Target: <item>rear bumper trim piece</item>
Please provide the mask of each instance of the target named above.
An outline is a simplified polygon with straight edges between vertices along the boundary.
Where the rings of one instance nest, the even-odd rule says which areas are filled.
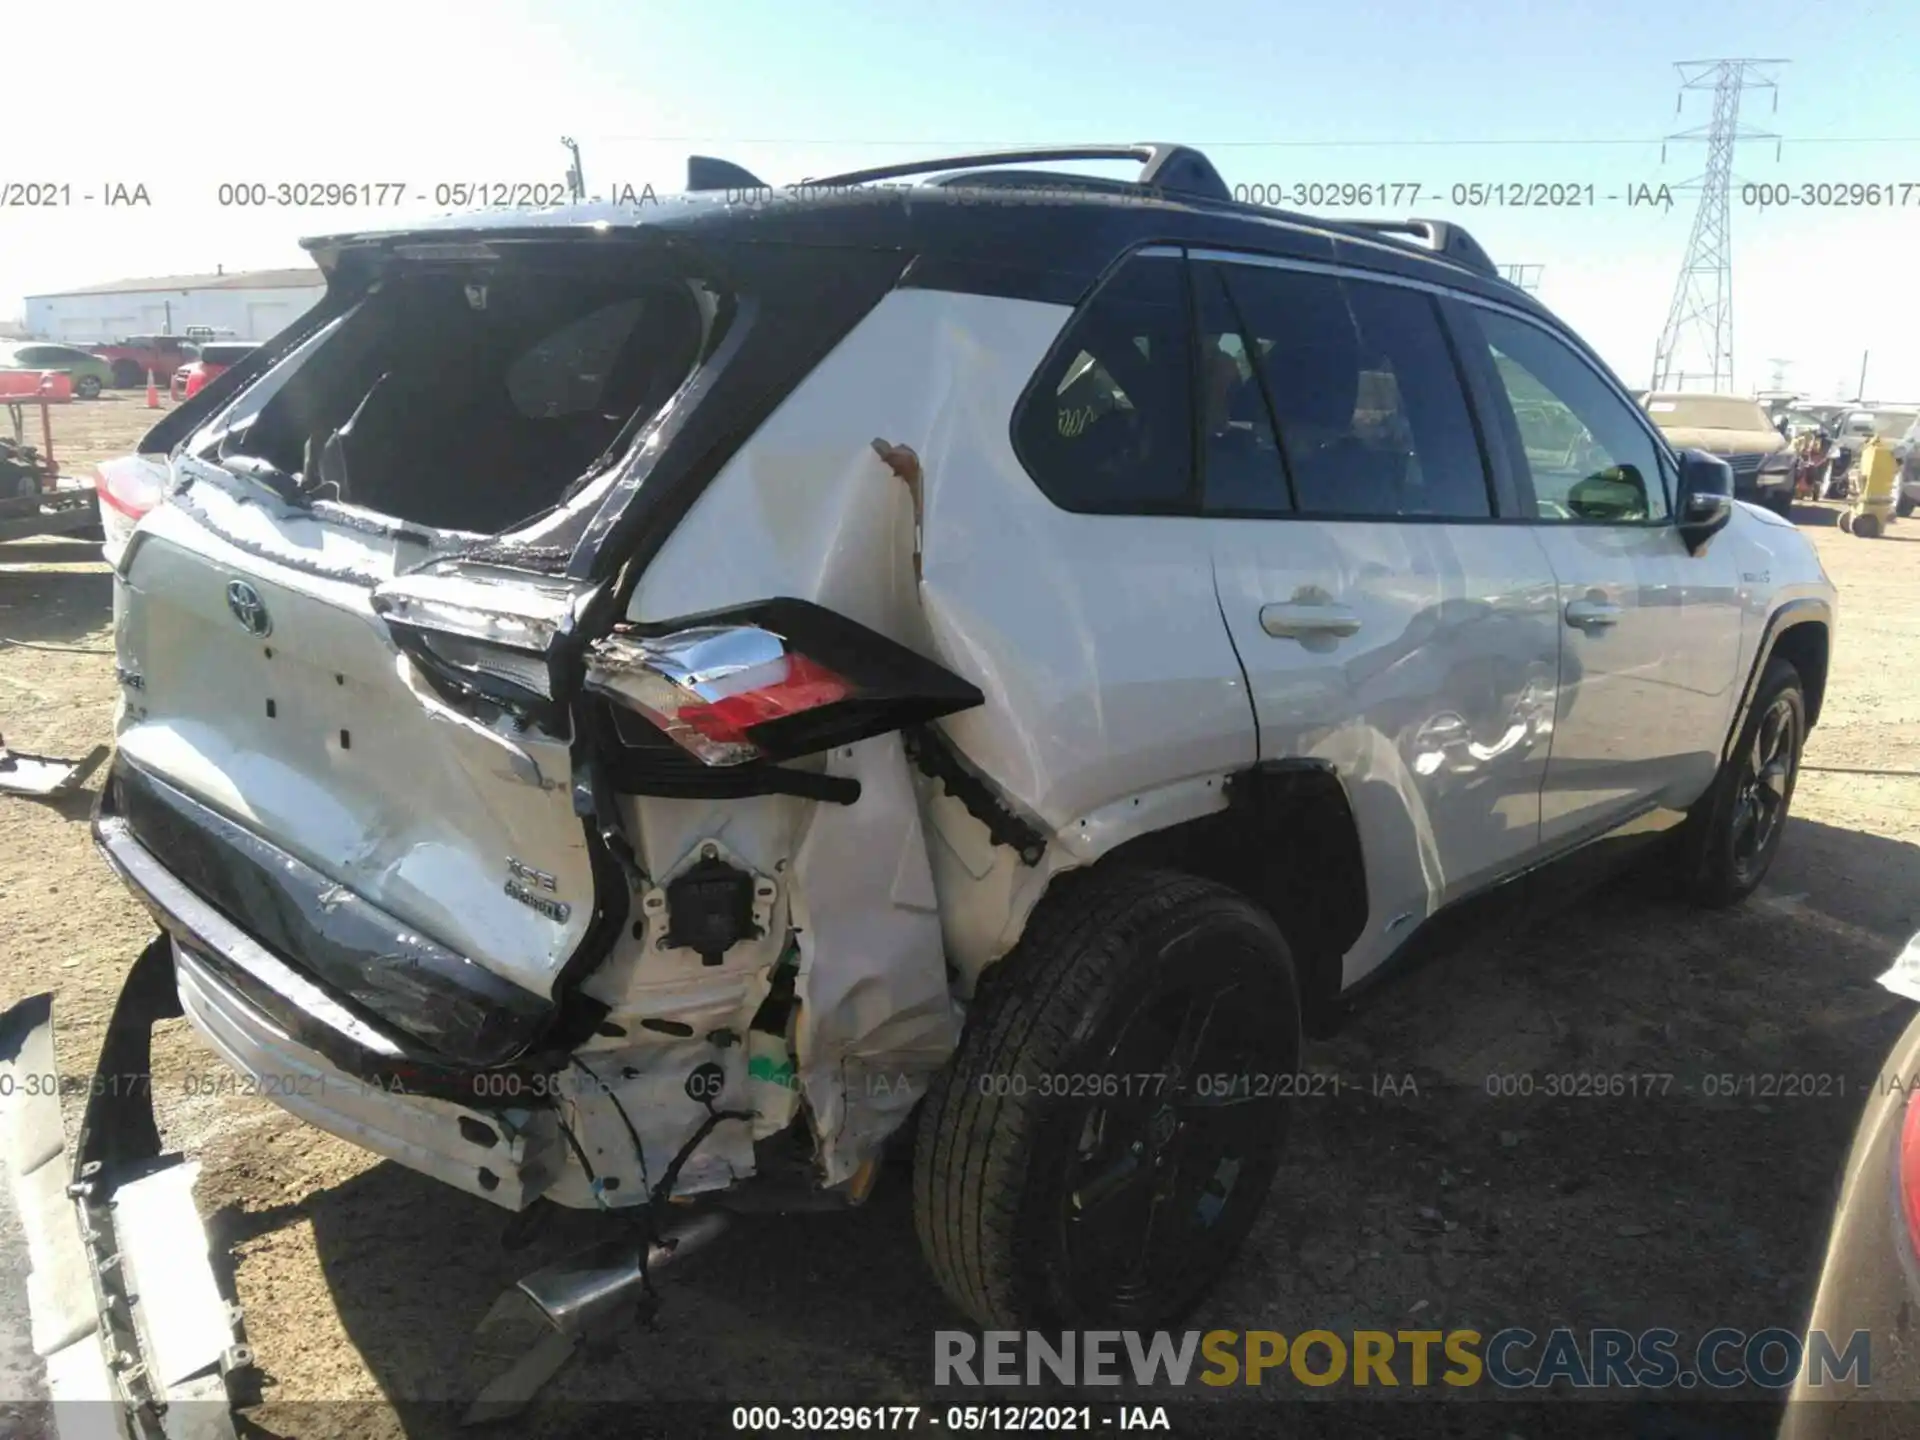
[[[233,1439],[232,1387],[252,1363],[236,1307],[222,1294],[192,1190],[198,1167],[178,1154],[161,1154],[151,1095],[151,1027],[156,1020],[179,1014],[167,941],[162,936],[131,967],[107,1028],[71,1168],[64,1138],[55,1061],[51,994],[33,996],[0,1015],[0,1102],[8,1197],[24,1243],[32,1348],[61,1440],[113,1436],[120,1440]]]
[[[291,1007],[301,1026],[316,1020],[323,1038],[346,1043],[352,1059],[392,1060],[409,1049],[454,1071],[500,1065],[525,1052],[547,1027],[556,1010],[551,999],[522,988],[445,948],[274,845],[119,755],[104,791],[94,832],[107,859],[170,931],[211,960],[230,982],[281,1019]],[[340,1056],[316,1039],[315,1048],[342,1064]]]

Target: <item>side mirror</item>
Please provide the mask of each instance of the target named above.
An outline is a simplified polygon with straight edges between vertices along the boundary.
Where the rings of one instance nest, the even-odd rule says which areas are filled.
[[[1733,472],[1727,462],[1704,452],[1684,449],[1680,454],[1681,467],[1678,501],[1678,530],[1690,553],[1698,553],[1731,518],[1734,498]]]

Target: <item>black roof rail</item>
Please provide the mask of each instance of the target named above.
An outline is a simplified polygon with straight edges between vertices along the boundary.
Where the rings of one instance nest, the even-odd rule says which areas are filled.
[[[1502,278],[1498,268],[1484,249],[1463,227],[1451,222],[1419,218],[1411,218],[1403,221],[1386,221],[1343,219],[1338,223],[1384,235],[1408,235],[1424,240],[1435,253],[1458,262],[1479,273],[1492,278]]]
[[[853,185],[973,167],[1027,164],[1045,162],[1130,159],[1140,161],[1143,169],[1131,184],[1218,201],[1232,201],[1229,188],[1204,153],[1190,147],[1167,143],[1142,143],[1127,145],[1081,145],[1014,149],[950,156],[869,168],[805,181],[805,185]],[[1055,184],[1073,177],[1049,176],[1046,183]],[[982,176],[972,183],[989,183]]]

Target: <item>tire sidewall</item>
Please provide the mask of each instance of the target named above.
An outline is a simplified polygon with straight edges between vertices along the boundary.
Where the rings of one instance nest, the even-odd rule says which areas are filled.
[[[1277,928],[1246,906],[1203,901],[1142,933],[1087,1007],[1054,1065],[1055,1074],[1069,1077],[1100,1072],[1104,1048],[1128,1017],[1164,988],[1169,971],[1194,947],[1231,945],[1271,968],[1273,1044],[1260,1061],[1277,1073],[1292,1074],[1299,1068],[1301,1018],[1298,985],[1291,956]],[[1150,1329],[1172,1323],[1198,1303],[1218,1276],[1214,1269],[1197,1276],[1177,1304],[1161,1313],[1118,1316],[1087,1313],[1071,1284],[1063,1221],[1069,1169],[1085,1118],[1101,1101],[1070,1098],[1041,1105],[1027,1157],[1028,1183],[1021,1198],[1015,1230],[1015,1253],[1028,1288],[1023,1308],[1070,1326],[1104,1322]],[[1285,1141],[1286,1107],[1276,1105],[1278,1133],[1266,1165],[1235,1180],[1252,1199],[1238,1202],[1213,1242],[1219,1253],[1231,1256],[1259,1216]]]
[[[1807,731],[1804,692],[1797,672],[1783,661],[1771,661],[1735,747],[1722,770],[1719,797],[1709,841],[1707,880],[1715,899],[1727,904],[1747,897],[1765,878],[1785,836]],[[1783,693],[1791,697],[1793,721],[1792,763],[1783,800],[1781,820],[1761,852],[1744,871],[1734,856],[1734,819],[1737,812],[1738,790],[1759,726]]]

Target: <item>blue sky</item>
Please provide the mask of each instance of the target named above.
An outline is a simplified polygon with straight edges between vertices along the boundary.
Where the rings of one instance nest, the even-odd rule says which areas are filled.
[[[1782,56],[1777,97],[1749,91],[1742,119],[1784,139],[1743,143],[1735,168],[1754,183],[1889,183],[1905,206],[1760,209],[1734,201],[1736,379],[1741,388],[1769,384],[1778,357],[1788,384],[1824,396],[1854,386],[1867,350],[1869,393],[1920,400],[1920,302],[1911,258],[1920,252],[1920,88],[1912,78],[1920,7],[1894,0],[1697,0],[1693,3],[1419,5],[1383,0],[1304,6],[1112,0],[1098,7],[1049,9],[982,0],[959,5],[621,4],[608,0],[334,0],[324,8],[261,0],[198,0],[188,7],[96,0],[83,11],[37,6],[9,19],[9,35],[61,95],[59,136],[32,160],[0,163],[0,179],[144,183],[149,209],[0,210],[0,317],[19,314],[21,295],[130,276],[300,263],[296,236],[363,223],[368,212],[222,208],[221,182],[558,180],[563,132],[581,141],[590,191],[618,183],[677,188],[690,150],[727,155],[773,182],[977,143],[1166,139],[1202,144],[1234,184],[1380,183],[1422,187],[1419,202],[1371,209],[1462,220],[1498,260],[1542,265],[1540,296],[1595,342],[1630,384],[1644,384],[1697,201],[1679,192],[1671,210],[1606,201],[1633,186],[1681,185],[1704,165],[1703,145],[1659,146],[1662,134],[1707,122],[1710,96],[1694,93],[1677,115],[1676,59]],[[1454,204],[1455,184],[1593,186],[1595,209]],[[142,135],[128,126],[137,115],[174,118]],[[377,211],[388,222],[424,211]]]

